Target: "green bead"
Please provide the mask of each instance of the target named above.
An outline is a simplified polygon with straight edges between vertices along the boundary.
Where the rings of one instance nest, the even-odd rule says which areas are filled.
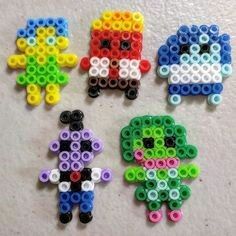
[[[129,139],[132,138],[132,128],[129,126],[124,127],[121,131],[121,137],[125,139]]]
[[[148,180],[146,181],[145,182],[145,187],[150,190],[151,189],[155,189],[157,185],[157,184],[156,180]]]
[[[168,199],[168,191],[166,190],[160,190],[158,193],[159,198],[161,202],[167,201]]]
[[[176,210],[180,209],[182,205],[182,201],[178,200],[170,200],[168,203],[169,208],[172,210]]]
[[[186,134],[186,129],[182,126],[180,125],[176,125],[175,128],[175,135],[178,137],[187,135]]]
[[[155,128],[153,131],[153,135],[155,138],[159,138],[164,136],[163,128],[159,127]]]
[[[50,55],[50,56],[47,57],[47,63],[52,64],[56,64],[57,61],[55,56]]]
[[[168,175],[168,173],[166,169],[161,169],[157,170],[157,177],[160,179],[167,179]]]
[[[159,148],[155,149],[155,155],[157,158],[161,158],[166,156],[166,150],[163,148]]]
[[[138,182],[143,182],[145,180],[146,174],[144,170],[142,168],[138,168],[135,173],[136,178]]]
[[[127,139],[125,140],[123,140],[122,143],[122,150],[131,150],[132,146],[132,141]]]
[[[180,167],[178,169],[178,173],[179,177],[183,179],[188,177],[188,169],[187,165],[180,165]]]
[[[156,200],[158,201],[152,201],[148,202],[148,204],[147,205],[149,210],[152,211],[156,211],[160,209],[161,208],[161,204],[160,201]]]
[[[142,138],[142,133],[140,129],[133,129],[132,134],[133,138],[137,139]]]
[[[158,192],[156,190],[152,189],[148,191],[147,194],[147,200],[152,201],[154,201],[158,199]]]
[[[52,74],[57,74],[58,72],[58,67],[57,66],[53,64],[49,64],[46,68],[47,73]]]
[[[155,126],[162,126],[163,123],[162,118],[163,117],[158,116],[154,116],[152,119],[152,124]]]
[[[144,157],[148,159],[151,158],[155,156],[155,152],[151,149],[146,149],[144,152]]]
[[[180,180],[176,178],[172,179],[171,177],[168,181],[168,185],[170,189],[177,188],[178,188],[180,184]]]
[[[163,138],[156,138],[154,142],[155,147],[158,148],[164,147],[164,145],[165,143]]]
[[[181,147],[178,147],[176,151],[177,158],[178,156],[179,158],[180,159],[185,159],[187,156],[187,151],[185,147],[185,146]]]
[[[25,74],[26,73],[21,73],[17,76],[16,83],[21,86],[26,86],[27,84],[27,80]]]
[[[187,200],[191,195],[191,189],[186,185],[182,185],[180,188],[179,193],[180,191],[180,196],[182,200]]]
[[[47,67],[45,66],[40,65],[38,66],[37,67],[37,73],[40,75],[45,75],[47,71]]]
[[[137,117],[133,118],[130,122],[130,125],[135,128],[140,128],[142,126],[142,122],[141,117]]]
[[[30,65],[26,67],[26,73],[32,75],[36,74],[37,69],[35,65]]]
[[[177,137],[175,141],[176,145],[179,147],[185,146],[186,142],[186,138],[183,136],[181,137]]]
[[[150,128],[143,128],[142,132],[143,131],[142,133],[144,138],[147,137],[151,137],[152,135],[152,129]]]
[[[173,126],[175,123],[174,119],[172,117],[168,116],[163,116],[163,125],[166,127]]]
[[[27,75],[26,78],[26,83],[29,84],[36,84],[37,83],[37,79],[36,75]]]
[[[169,157],[176,157],[176,152],[175,148],[172,148],[170,147],[166,149],[166,156]]]
[[[57,83],[57,79],[56,75],[52,74],[48,74],[46,77],[47,84],[50,84],[48,83],[52,84],[56,84]]]
[[[134,168],[130,167],[131,168],[128,168],[125,170],[124,177],[127,182],[135,182],[136,178],[136,174]]]
[[[37,76],[37,84],[41,87],[42,87],[46,86],[47,82],[46,76],[42,75],[38,75],[40,76]]]
[[[189,164],[188,167],[188,174],[190,178],[194,178],[198,177],[200,173],[200,169],[197,165],[193,164]]]
[[[145,201],[147,197],[147,196],[146,192],[143,186],[138,186],[135,191],[135,198],[139,201]]]
[[[32,65],[36,64],[36,57],[32,56],[27,56],[27,65]]]
[[[140,139],[137,139],[133,140],[133,148],[134,150],[138,149],[143,148],[143,141]]]
[[[172,126],[168,126],[170,127],[166,127],[164,130],[164,132],[165,136],[170,137],[174,135],[174,127]]]
[[[198,151],[196,147],[192,145],[187,145],[186,149],[187,153],[187,157],[191,159],[195,158],[198,154]]]
[[[128,162],[132,162],[134,160],[134,156],[132,151],[127,151],[123,152],[123,159]]]
[[[152,124],[152,117],[150,116],[143,116],[142,119],[142,126],[147,127],[151,126]]]
[[[63,86],[67,84],[68,84],[69,80],[69,76],[65,73],[60,73],[57,78],[57,80],[58,84]]]

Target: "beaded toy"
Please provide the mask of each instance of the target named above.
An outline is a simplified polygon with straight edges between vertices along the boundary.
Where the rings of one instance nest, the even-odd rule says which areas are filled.
[[[60,114],[60,121],[64,124],[69,124],[69,129],[63,129],[59,135],[59,140],[52,141],[49,146],[49,149],[59,157],[59,168],[50,170],[46,169],[42,170],[39,176],[39,180],[44,183],[50,182],[50,183],[58,185],[59,193],[59,219],[61,223],[65,224],[71,221],[72,217],[72,209],[75,205],[79,207],[79,218],[82,223],[87,223],[91,221],[93,217],[92,213],[94,196],[94,184],[101,182],[108,183],[112,178],[112,174],[110,169],[92,168],[86,168],[93,161],[94,157],[103,151],[103,145],[102,141],[94,136],[93,132],[89,129],[85,129],[82,122],[84,115],[81,110],[74,110],[73,112],[65,111]]]
[[[45,88],[46,93],[45,98],[46,103],[50,105],[54,105],[58,103],[60,99],[60,86],[65,86],[69,81],[68,74],[61,72],[60,67],[75,67],[78,62],[78,57],[74,54],[61,53],[69,46],[68,31],[68,21],[62,17],[58,18],[50,18],[28,19],[26,28],[18,28],[16,44],[19,51],[21,51],[21,55],[11,55],[7,61],[9,67],[13,69],[25,69],[25,72],[19,74],[16,80],[16,83],[21,86],[26,88],[27,95],[26,99],[28,104],[34,106],[39,105],[42,99],[41,96],[41,88]]]
[[[215,25],[208,26],[203,24],[199,27],[195,25],[190,26],[182,25],[178,30],[176,35],[172,35],[167,39],[166,44],[162,45],[158,51],[158,65],[157,72],[160,77],[168,79],[168,89],[169,95],[168,100],[170,104],[177,105],[181,103],[181,96],[194,96],[199,95],[208,96],[208,103],[212,105],[217,105],[221,103],[222,99],[221,93],[223,89],[223,80],[232,74],[230,36],[226,34],[219,35],[219,27]]]
[[[142,14],[138,12],[121,11],[104,11],[100,19],[95,19],[92,23],[89,57],[85,57],[81,59],[80,66],[81,70],[88,71],[89,80],[88,81],[88,95],[94,98],[100,95],[100,90],[108,88],[113,89],[117,88],[125,92],[126,97],[131,100],[137,98],[138,94],[138,89],[140,85],[140,81],[142,74],[148,72],[151,66],[148,60],[141,59],[142,45],[143,36],[142,33],[144,26],[144,19]]]
[[[125,180],[129,183],[135,183],[139,184],[135,191],[135,198],[139,201],[146,203],[148,211],[148,218],[151,222],[156,223],[162,219],[161,205],[166,202],[168,207],[167,214],[170,221],[177,222],[182,218],[182,213],[181,209],[182,203],[190,197],[191,191],[189,187],[181,182],[185,179],[195,179],[201,171],[197,165],[190,163],[183,163],[184,158],[190,160],[196,157],[198,153],[196,146],[187,144],[186,129],[180,125],[176,125],[174,119],[169,116],[148,116],[136,117],[131,120],[129,125],[123,128],[121,132],[121,144],[122,156],[125,161],[129,163],[135,162],[139,167],[128,167],[124,174]]]

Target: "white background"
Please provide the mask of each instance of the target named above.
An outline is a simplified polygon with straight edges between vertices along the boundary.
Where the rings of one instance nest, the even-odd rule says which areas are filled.
[[[232,36],[232,45],[235,46],[236,22],[236,0],[224,0],[209,1],[203,0],[151,0],[147,1],[123,0],[116,1],[68,0],[37,0],[33,1],[25,0],[0,0],[0,76],[1,80],[0,91],[0,104],[1,108],[0,123],[1,127],[0,156],[0,236],[23,235],[97,235],[113,236],[142,235],[206,235],[211,236],[236,235],[236,174],[235,170],[236,156],[236,123],[236,106],[235,99],[236,85],[235,74],[224,83],[223,102],[218,108],[212,109],[207,106],[205,98],[186,98],[180,107],[174,109],[166,104],[167,84],[156,78],[155,69],[155,58],[158,47],[166,40],[169,35],[175,33],[180,24],[219,24],[222,33],[227,32]],[[69,21],[71,43],[68,52],[76,53],[81,57],[87,54],[88,49],[90,25],[92,20],[99,17],[104,9],[122,9],[140,11],[145,15],[144,45],[143,56],[152,62],[152,70],[143,78],[139,96],[134,102],[127,101],[121,92],[105,91],[101,96],[94,100],[89,99],[86,94],[87,84],[87,74],[80,74],[77,67],[70,72],[71,80],[70,84],[63,89],[61,102],[56,106],[50,109],[43,104],[33,109],[27,106],[25,100],[25,92],[15,88],[15,80],[17,73],[7,69],[6,62],[7,57],[16,51],[15,38],[17,29],[25,26],[27,18],[32,17],[65,16]],[[159,224],[153,225],[146,221],[144,204],[137,204],[134,200],[133,193],[136,186],[126,185],[123,181],[123,172],[127,165],[122,161],[119,149],[119,133],[122,127],[126,125],[132,117],[146,114],[169,114],[173,115],[177,123],[183,124],[187,128],[189,142],[199,147],[199,157],[194,161],[201,166],[202,173],[200,178],[191,183],[192,196],[183,206],[184,216],[183,220],[175,225],[168,223],[165,218]],[[113,182],[106,186],[96,186],[95,199],[94,220],[86,226],[81,225],[78,220],[78,210],[74,211],[74,217],[71,223],[64,227],[57,223],[57,187],[42,187],[38,183],[38,172],[45,167],[53,168],[57,166],[57,157],[48,155],[48,143],[57,137],[59,132],[58,117],[61,111],[67,109],[71,110],[77,108],[82,109],[85,114],[85,126],[92,129],[105,143],[105,149],[90,166],[109,167],[115,172]]]

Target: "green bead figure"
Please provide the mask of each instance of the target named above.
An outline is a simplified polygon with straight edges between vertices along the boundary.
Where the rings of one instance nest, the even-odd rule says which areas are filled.
[[[162,218],[161,206],[165,201],[168,207],[167,214],[169,221],[177,222],[181,219],[183,214],[181,209],[183,202],[189,198],[191,194],[191,188],[182,182],[183,180],[196,178],[199,174],[200,170],[198,166],[189,162],[184,164],[183,161],[193,159],[197,156],[198,152],[196,147],[187,143],[186,130],[183,126],[177,125],[172,117],[168,116],[148,116],[136,117],[131,120],[129,125],[125,127],[121,130],[121,135],[120,139],[121,143],[122,156],[125,161],[129,163],[137,163],[138,167],[129,167],[125,170],[124,177],[128,183],[134,183],[138,184],[134,194],[137,201],[145,202],[148,210],[148,219],[152,222],[157,224]]]

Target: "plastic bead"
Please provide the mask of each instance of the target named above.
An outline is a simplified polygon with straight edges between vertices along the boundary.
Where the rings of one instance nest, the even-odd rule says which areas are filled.
[[[137,201],[146,202],[148,211],[149,211],[147,216],[150,222],[157,223],[162,219],[161,207],[162,203],[166,202],[168,207],[168,216],[169,220],[176,222],[182,218],[182,213],[180,209],[183,203],[190,197],[191,193],[190,187],[182,183],[186,179],[194,179],[198,177],[200,173],[200,169],[197,165],[190,163],[186,164],[182,164],[182,160],[187,159],[191,160],[197,156],[198,152],[196,147],[187,143],[186,130],[183,126],[176,124],[173,118],[169,116],[148,116],[136,117],[131,120],[129,125],[123,128],[120,135],[121,149],[123,160],[129,163],[134,162],[139,166],[131,166],[126,169],[124,173],[124,178],[127,183],[138,183],[134,194]],[[176,71],[179,69],[173,66],[172,70]]]
[[[53,170],[43,169],[39,175],[39,181],[43,183],[47,183],[49,182],[58,186],[59,196],[59,221],[63,224],[70,222],[72,218],[72,210],[74,206],[78,206],[80,211],[79,216],[80,221],[85,224],[91,221],[93,217],[92,214],[94,198],[94,192],[95,184],[101,182],[106,183],[112,180],[112,173],[110,169],[106,168],[87,168],[88,164],[103,150],[103,144],[101,140],[95,137],[94,133],[89,129],[83,127],[84,113],[79,109],[71,111],[64,111],[60,114],[59,121],[65,125],[69,125],[69,129],[67,128],[62,129],[59,134],[58,140],[50,142],[49,149],[58,156],[58,169],[51,169]],[[142,171],[137,176],[140,182],[142,179]],[[38,88],[37,87],[32,89],[34,90]]]

